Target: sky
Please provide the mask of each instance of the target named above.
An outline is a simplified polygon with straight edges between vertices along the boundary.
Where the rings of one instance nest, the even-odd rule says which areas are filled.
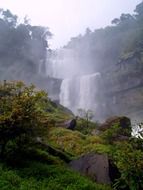
[[[39,25],[48,26],[53,34],[53,38],[50,42],[50,47],[54,49],[61,47],[67,43],[70,39],[72,37],[76,36],[80,34],[84,34],[87,27],[88,27],[93,31],[98,28],[104,27],[110,24],[113,19],[119,17],[123,13],[132,13],[135,8],[137,4],[143,1],[141,0],[0,0],[0,8],[9,9],[15,14],[22,18],[26,15],[30,18],[31,24],[35,25]]]

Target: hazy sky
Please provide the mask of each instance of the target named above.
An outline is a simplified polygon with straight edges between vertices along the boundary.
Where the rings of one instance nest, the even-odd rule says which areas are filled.
[[[92,30],[103,27],[110,24],[111,20],[114,18],[119,17],[121,13],[132,13],[136,5],[143,0],[0,0],[0,8],[10,9],[14,13],[23,18],[26,14],[31,20],[32,24],[48,26],[53,34],[54,34],[53,39],[51,42],[51,48],[57,48],[67,43],[71,37],[76,36],[81,33],[82,34],[84,33],[86,28],[88,27]]]

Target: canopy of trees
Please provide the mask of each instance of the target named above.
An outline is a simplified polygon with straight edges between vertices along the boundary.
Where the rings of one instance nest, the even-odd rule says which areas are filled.
[[[52,35],[48,27],[36,26],[31,25],[26,17],[24,19],[21,23],[19,20],[20,20],[17,16],[13,14],[8,10],[6,10],[0,9],[0,79],[22,79],[26,81],[32,81],[32,78],[38,74],[40,66],[42,67],[47,58],[47,50],[49,49],[48,44],[48,39],[52,37]],[[44,71],[46,69],[42,68],[40,68]]]
[[[88,27],[83,37],[82,35],[72,38],[65,48],[73,49],[76,53],[76,54],[78,58],[77,64],[80,61],[82,65],[84,65],[85,68],[89,68],[89,64],[93,73],[93,69],[96,73],[97,71],[101,72],[108,69],[113,66],[117,63],[119,59],[130,52],[137,51],[141,46],[143,39],[143,2],[138,5],[137,5],[135,10],[135,14],[131,15],[132,14],[121,14],[120,18],[116,18],[112,20],[112,25],[105,28],[97,29],[95,31],[91,31]],[[140,54],[142,52],[141,48],[140,50]]]

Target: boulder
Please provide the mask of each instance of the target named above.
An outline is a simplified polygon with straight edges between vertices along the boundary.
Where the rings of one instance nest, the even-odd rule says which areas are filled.
[[[79,172],[83,175],[90,177],[93,180],[99,183],[108,184],[112,183],[111,182],[109,175],[109,167],[108,156],[103,154],[90,153],[88,154],[83,156],[76,160],[70,162],[70,167],[75,170]]]
[[[101,124],[98,129],[101,131],[105,131],[111,128],[116,124],[120,125],[119,126],[120,129],[121,127],[122,134],[120,135],[131,136],[131,129],[132,131],[131,126],[131,122],[129,118],[124,116],[115,116],[110,118],[109,118],[104,122],[106,123]]]

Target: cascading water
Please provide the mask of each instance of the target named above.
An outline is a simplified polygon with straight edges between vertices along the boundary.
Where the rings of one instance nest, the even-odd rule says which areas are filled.
[[[70,79],[64,79],[62,82],[60,90],[60,96],[59,94],[60,99],[60,103],[66,107],[70,108],[71,107],[70,94],[70,90],[71,84],[69,84],[73,81]]]
[[[95,74],[86,75],[78,77],[68,79],[64,79],[61,86],[60,97],[60,103],[66,107],[70,108],[72,111],[76,113],[79,108],[82,109],[89,110],[87,109],[95,110],[96,108],[96,99],[97,95],[96,84],[100,76],[100,74],[98,73],[93,73]]]
[[[96,101],[97,95],[97,84],[99,77],[100,79],[100,75],[99,73],[95,73],[89,74],[87,74],[92,72],[84,68],[76,57],[76,53],[70,49],[66,49],[62,48],[64,49],[59,50],[51,57],[51,61],[47,65],[47,75],[51,76],[51,77],[63,79],[60,90],[59,98],[60,104],[70,109],[75,113],[77,113],[77,110],[80,109],[89,110],[87,109],[95,110],[97,105]]]
[[[80,85],[79,90],[80,88],[79,95],[79,103],[78,107],[81,108],[88,110],[86,109],[92,109],[96,107],[96,97],[97,93],[96,86],[97,80],[100,76],[100,74],[98,73],[93,73],[95,74],[85,75],[81,77],[80,78]]]

